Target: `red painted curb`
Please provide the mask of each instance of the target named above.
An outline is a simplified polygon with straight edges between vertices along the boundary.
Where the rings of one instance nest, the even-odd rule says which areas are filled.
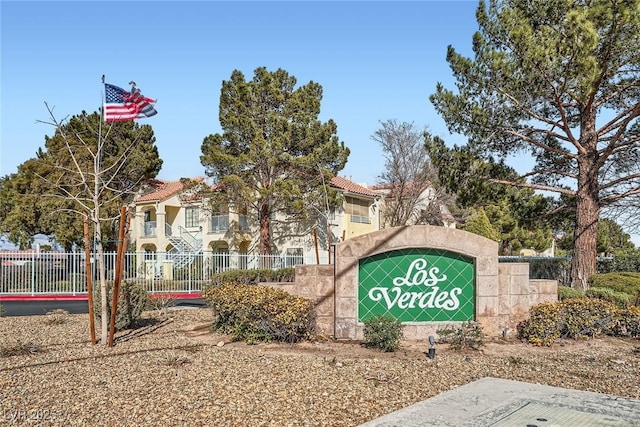
[[[50,295],[0,295],[0,301],[45,301],[68,300],[87,300],[87,295],[69,295],[54,294]],[[160,292],[150,293],[151,298],[157,298],[161,296],[169,296],[174,299],[196,299],[201,298],[201,292],[193,293],[182,293]]]
[[[64,300],[87,300],[87,295],[0,295],[0,301],[41,301]]]

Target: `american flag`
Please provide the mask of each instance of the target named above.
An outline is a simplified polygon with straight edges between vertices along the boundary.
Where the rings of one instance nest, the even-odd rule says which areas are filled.
[[[154,108],[155,100],[143,96],[138,89],[133,86],[131,92],[123,89],[117,86],[105,83],[104,121],[106,122],[131,121],[140,118],[150,117],[158,113]]]

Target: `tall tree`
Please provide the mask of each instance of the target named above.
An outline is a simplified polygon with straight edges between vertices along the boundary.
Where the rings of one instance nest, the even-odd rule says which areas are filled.
[[[423,132],[418,130],[413,123],[401,122],[391,119],[381,123],[381,127],[372,135],[371,139],[377,142],[382,149],[385,160],[385,169],[378,176],[379,183],[389,190],[385,195],[382,211],[383,223],[388,227],[415,224],[427,221],[442,224],[441,218],[436,220],[440,215],[440,205],[451,203],[451,198],[439,190],[434,181],[436,177],[425,148]]]
[[[271,222],[276,213],[282,213],[303,219],[310,206],[315,206],[317,211],[324,211],[325,199],[325,190],[330,194],[333,190],[326,185],[332,177],[345,167],[349,151],[336,135],[337,126],[331,119],[323,123],[318,118],[322,96],[322,87],[312,81],[296,89],[297,80],[282,68],[270,73],[264,66],[255,69],[253,79],[247,81],[241,71],[233,70],[230,80],[222,82],[219,109],[219,119],[224,133],[208,135],[203,141],[201,161],[207,172],[224,191],[217,194],[227,196],[232,204],[249,208],[255,213],[259,224],[259,254],[270,254],[272,249]]]
[[[483,208],[484,213],[499,233],[500,254],[511,255],[524,247],[532,248],[538,251],[544,250],[551,243],[552,229],[560,227],[556,222],[559,218],[555,215],[551,217],[547,214],[555,204],[552,198],[538,194],[532,189],[494,185],[489,181],[494,179],[522,181],[515,170],[504,163],[482,158],[480,154],[468,146],[447,148],[443,139],[426,134],[425,146],[438,177],[441,187],[456,196],[456,209],[460,210],[459,215],[463,217],[473,215],[478,208]]]
[[[455,195],[457,205],[461,208],[468,208],[487,205],[508,198],[519,198],[509,196],[515,192],[523,193],[524,198],[535,191],[529,189],[520,191],[516,189],[492,184],[487,180],[496,178],[505,179],[518,179],[518,173],[502,161],[498,162],[491,158],[486,159],[482,157],[481,153],[469,146],[460,147],[455,145],[451,148],[447,147],[443,139],[426,132],[424,142],[426,151],[431,163],[436,171],[439,182],[445,190]]]
[[[622,204],[640,194],[640,90],[640,0],[490,0],[488,4],[481,0],[477,13],[479,30],[473,37],[474,59],[465,58],[449,46],[447,58],[456,79],[457,95],[439,83],[430,99],[447,124],[450,131],[467,135],[471,145],[481,148],[486,153],[504,157],[515,152],[528,152],[536,162],[526,180],[495,180],[495,182],[566,194],[575,200],[576,215],[571,273],[572,287],[585,288],[596,267],[597,223],[602,210]]]

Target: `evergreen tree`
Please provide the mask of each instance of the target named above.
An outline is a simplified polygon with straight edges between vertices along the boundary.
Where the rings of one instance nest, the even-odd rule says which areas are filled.
[[[219,117],[223,133],[206,136],[202,144],[201,161],[207,172],[224,191],[216,193],[234,206],[245,207],[254,214],[259,226],[259,254],[270,254],[272,250],[272,221],[278,213],[297,219],[306,219],[309,212],[324,212],[327,199],[335,195],[335,191],[328,187],[329,180],[345,167],[349,151],[336,135],[337,126],[331,119],[323,123],[318,118],[322,96],[322,87],[313,81],[296,88],[297,79],[281,69],[269,73],[263,66],[255,70],[253,79],[247,81],[241,71],[234,70],[229,81],[223,81],[220,98]]]
[[[162,161],[159,157],[152,129],[149,125],[140,125],[133,122],[119,122],[103,127],[102,147],[98,147],[98,130],[100,126],[100,115],[96,112],[89,114],[84,112],[72,117],[65,123],[54,123],[56,130],[52,136],[45,136],[44,148],[40,147],[35,157],[19,165],[17,173],[2,177],[0,181],[0,230],[7,233],[10,240],[22,248],[31,247],[35,233],[53,236],[56,242],[70,252],[74,244],[83,246],[83,214],[92,210],[94,196],[100,204],[101,232],[108,248],[114,249],[117,236],[117,228],[112,220],[119,216],[120,208],[132,200],[135,191],[143,181],[155,177],[161,168]],[[97,162],[100,186],[96,189],[95,180]]]
[[[477,12],[479,30],[473,37],[474,59],[465,58],[450,46],[446,56],[455,77],[458,94],[438,84],[430,99],[449,127],[450,131],[468,136],[470,145],[484,153],[503,158],[515,152],[528,152],[536,162],[526,180],[494,179],[495,183],[525,187],[565,194],[575,201],[575,212],[574,249],[571,264],[572,287],[587,288],[588,278],[596,272],[597,226],[601,211],[622,206],[637,198],[640,193],[640,91],[640,0],[613,1],[609,0],[492,0],[480,3]]]

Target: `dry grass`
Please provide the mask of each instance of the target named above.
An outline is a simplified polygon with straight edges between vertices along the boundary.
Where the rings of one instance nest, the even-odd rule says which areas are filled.
[[[89,344],[88,315],[68,315],[63,323],[43,322],[43,317],[0,317],[0,349],[22,348],[38,350],[4,352],[0,360],[0,411],[8,425],[95,426],[353,426],[464,384],[488,376],[598,392],[640,399],[640,364],[639,341],[604,338],[587,341],[563,341],[549,348],[537,348],[517,342],[492,342],[480,351],[457,352],[441,344],[433,361],[425,356],[427,343],[403,342],[397,353],[383,353],[354,343],[318,342],[314,343],[249,345],[229,342],[226,337],[211,334],[206,330],[212,314],[206,309],[169,311],[168,316],[149,311],[144,327],[116,334],[115,348]]]

